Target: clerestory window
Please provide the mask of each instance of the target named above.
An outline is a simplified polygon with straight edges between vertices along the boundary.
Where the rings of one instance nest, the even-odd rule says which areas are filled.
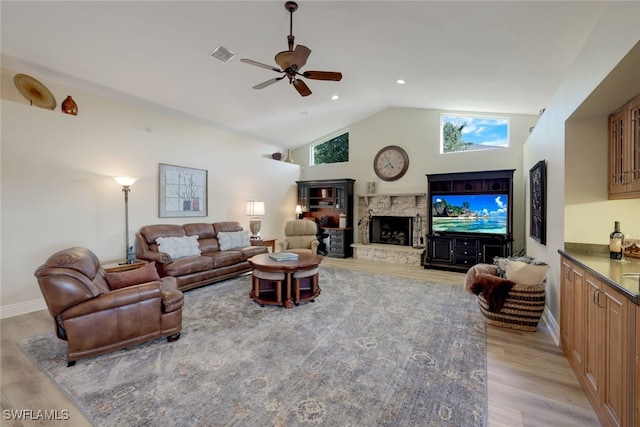
[[[509,147],[509,118],[488,117],[465,115],[441,114],[441,153],[449,153],[488,149],[505,148]]]
[[[349,160],[349,133],[347,132],[332,138],[327,141],[316,144],[312,147],[311,160],[311,164],[315,165],[335,163],[346,162]]]

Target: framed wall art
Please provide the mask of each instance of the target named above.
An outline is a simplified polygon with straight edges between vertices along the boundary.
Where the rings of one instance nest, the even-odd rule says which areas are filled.
[[[159,164],[159,217],[203,217],[207,216],[207,170],[197,169],[165,164]]]
[[[541,160],[532,167],[529,172],[530,190],[530,236],[541,244],[546,245],[546,167],[545,160]]]

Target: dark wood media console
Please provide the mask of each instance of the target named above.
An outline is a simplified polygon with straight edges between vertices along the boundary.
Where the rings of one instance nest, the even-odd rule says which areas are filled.
[[[423,268],[428,268],[464,272],[477,263],[492,263],[495,256],[503,257],[512,255],[513,195],[513,176],[514,170],[497,170],[493,171],[435,174],[427,175],[428,182],[427,205],[428,229],[426,251],[423,264]],[[440,196],[445,200],[447,196],[457,197],[463,195],[506,195],[506,233],[500,234],[477,232],[443,231],[434,230],[433,215],[438,210],[433,207],[434,198]],[[471,222],[475,219],[466,219]]]

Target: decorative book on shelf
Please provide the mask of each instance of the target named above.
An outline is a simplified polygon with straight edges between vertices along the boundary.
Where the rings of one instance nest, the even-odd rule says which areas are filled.
[[[298,254],[294,253],[282,252],[278,252],[280,253],[270,253],[269,256],[272,259],[276,261],[288,261],[297,260],[298,258]]]

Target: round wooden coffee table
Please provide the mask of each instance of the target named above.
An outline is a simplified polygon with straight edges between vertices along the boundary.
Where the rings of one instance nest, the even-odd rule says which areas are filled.
[[[267,253],[263,253],[249,258],[248,261],[254,270],[266,273],[284,273],[285,277],[284,286],[284,300],[281,304],[286,308],[292,308],[294,304],[292,296],[292,277],[294,273],[313,269],[319,266],[323,258],[323,256],[307,254],[299,254],[298,260],[284,261],[278,261],[271,259]],[[261,304],[270,303],[274,303],[273,299],[267,299],[255,294],[253,287],[250,296],[255,301]],[[316,296],[320,293],[320,289],[317,285],[317,276],[312,297],[306,297],[307,300]]]

